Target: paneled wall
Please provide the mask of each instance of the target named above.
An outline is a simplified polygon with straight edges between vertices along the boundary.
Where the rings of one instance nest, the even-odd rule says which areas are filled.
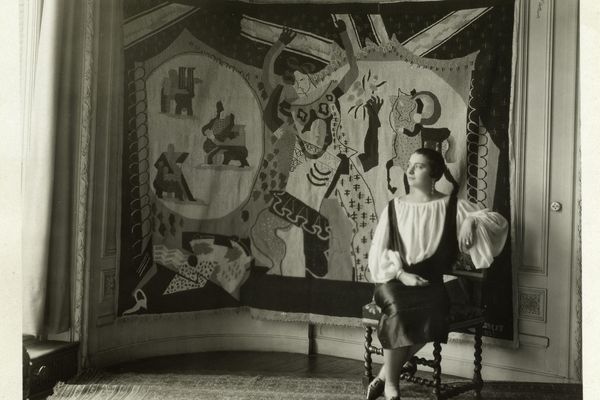
[[[516,53],[515,107],[513,152],[516,162],[513,177],[518,185],[513,200],[517,213],[514,233],[516,277],[518,283],[519,347],[514,349],[508,344],[486,343],[484,347],[484,379],[500,379],[554,381],[580,380],[581,342],[579,294],[581,282],[578,264],[576,158],[576,79],[578,0],[533,0],[522,2],[518,14],[520,22],[519,43]],[[97,1],[95,128],[91,243],[84,353],[87,365],[101,365],[156,355],[215,350],[251,350],[307,352],[309,344],[307,325],[252,320],[246,311],[234,311],[197,318],[175,315],[160,319],[151,316],[115,320],[118,258],[120,169],[121,162],[120,143],[123,132],[122,116],[123,80],[120,26],[121,2],[116,0]],[[319,326],[314,331],[315,351],[319,353],[362,359],[362,330]],[[444,372],[467,376],[472,373],[471,344],[454,342],[445,346]]]

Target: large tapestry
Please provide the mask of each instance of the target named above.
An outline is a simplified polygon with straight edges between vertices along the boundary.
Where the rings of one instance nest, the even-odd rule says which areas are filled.
[[[476,8],[464,1],[406,2],[378,4],[250,4],[243,2],[128,0],[124,2],[125,104],[124,114],[122,210],[118,315],[154,314],[247,307],[258,317],[356,326],[363,306],[371,300],[373,287],[367,266],[368,251],[379,214],[391,198],[405,193],[403,178],[409,155],[417,148],[428,147],[441,151],[460,186],[460,196],[497,211],[510,220],[509,150],[514,12],[514,1],[481,1]],[[488,312],[486,335],[512,340],[513,328],[510,241],[489,270],[485,291]],[[452,185],[443,179],[436,188],[449,193]]]

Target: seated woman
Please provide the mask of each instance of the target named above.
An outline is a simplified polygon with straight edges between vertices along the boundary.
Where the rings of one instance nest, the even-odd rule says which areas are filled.
[[[446,319],[449,309],[449,300],[443,282],[443,273],[449,269],[459,252],[469,253],[476,268],[487,268],[503,248],[507,235],[508,223],[500,214],[481,209],[475,204],[457,198],[458,185],[450,173],[441,154],[431,149],[421,148],[411,155],[406,173],[410,192],[404,196],[391,200],[380,217],[370,249],[368,263],[372,278],[376,284],[374,296],[376,304],[382,309],[382,316],[379,322],[377,333],[384,351],[384,365],[367,389],[367,399],[374,399],[384,394],[386,399],[399,399],[399,379],[403,365],[428,342],[437,341],[446,343],[448,334]],[[437,191],[434,184],[443,176],[453,184],[454,190],[450,196]]]

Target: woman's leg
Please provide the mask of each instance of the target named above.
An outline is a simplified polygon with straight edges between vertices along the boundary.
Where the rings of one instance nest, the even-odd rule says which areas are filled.
[[[385,381],[385,386],[384,393],[386,398],[390,398],[394,396],[399,396],[399,380],[402,368],[425,344],[417,344],[409,346],[392,349],[384,349],[384,364],[379,372],[378,376]]]
[[[385,386],[384,393],[386,398],[390,398],[399,395],[399,379],[401,368],[408,358],[408,355],[410,350],[410,346],[393,349],[384,349],[384,367],[381,368],[384,372]]]
[[[422,344],[415,344],[410,346],[409,351],[408,357],[405,363],[411,360],[412,357],[419,351],[424,347],[425,343],[420,343]]]
[[[415,344],[410,346],[408,352],[406,361],[402,364],[402,368],[406,366],[406,362],[410,361],[410,359],[426,344],[422,343],[424,344]],[[390,350],[386,350],[384,353],[384,363],[379,371],[379,372],[377,376],[378,378],[385,381],[386,377],[385,372],[386,367],[385,358],[385,353],[389,351]]]
[[[378,378],[385,381],[385,361],[378,373],[377,378]],[[385,356],[384,354],[384,358],[385,360]]]

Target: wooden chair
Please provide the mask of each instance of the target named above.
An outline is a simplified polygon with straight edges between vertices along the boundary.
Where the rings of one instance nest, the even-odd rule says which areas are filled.
[[[476,400],[481,398],[481,391],[484,383],[481,376],[482,346],[482,332],[484,321],[485,307],[481,301],[482,285],[485,278],[485,272],[471,272],[464,269],[464,261],[457,264],[448,275],[453,275],[458,279],[445,283],[451,300],[451,306],[448,319],[449,325],[449,332],[469,333],[474,335],[474,373],[471,382],[448,384],[441,383],[441,374],[442,348],[439,342],[433,342],[433,359],[426,359],[415,356],[410,360],[414,366],[422,365],[432,369],[432,380],[413,375],[415,371],[402,373],[400,379],[406,381],[430,387],[434,396],[438,400],[450,398],[473,389]],[[364,349],[365,347],[363,386],[365,390],[374,377],[372,371],[372,354],[383,355],[383,349],[372,345],[372,333],[377,327],[380,315],[380,309],[372,302],[363,307],[362,320],[365,331]]]

